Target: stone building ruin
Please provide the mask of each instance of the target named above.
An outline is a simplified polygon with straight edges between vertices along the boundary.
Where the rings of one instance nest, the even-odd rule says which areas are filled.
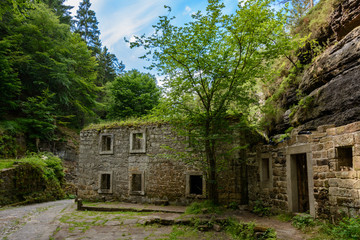
[[[176,204],[186,204],[196,199],[206,199],[206,188],[205,173],[194,166],[168,156],[172,151],[162,146],[166,146],[181,151],[187,151],[186,141],[172,130],[169,124],[147,124],[138,126],[123,126],[98,130],[94,129],[82,131],[80,135],[81,142],[78,169],[78,197],[85,199],[115,199],[126,201],[151,203],[158,202],[168,202]],[[220,194],[220,201],[224,203],[236,202],[241,203],[247,203],[247,191],[242,191],[242,185],[247,186],[247,179],[246,172],[242,171],[242,165],[238,160],[238,155],[234,157],[229,163],[228,171],[219,177]]]

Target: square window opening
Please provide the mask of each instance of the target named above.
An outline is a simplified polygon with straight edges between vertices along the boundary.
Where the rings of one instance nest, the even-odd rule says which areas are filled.
[[[353,168],[353,157],[352,148],[351,146],[348,146],[344,147],[340,147],[336,148],[338,164],[338,169],[336,170],[349,170],[349,168]]]
[[[203,193],[203,176],[201,175],[190,175],[189,178],[190,192],[188,193],[192,194],[197,195],[202,195]]]
[[[270,179],[270,168],[269,159],[267,158],[263,158],[262,161],[262,180],[265,181],[269,181]]]
[[[131,185],[132,183],[132,188],[131,188],[133,192],[141,192],[142,190],[142,175],[140,174],[132,174],[132,180]]]
[[[101,190],[110,190],[111,186],[111,175],[109,174],[101,174]]]

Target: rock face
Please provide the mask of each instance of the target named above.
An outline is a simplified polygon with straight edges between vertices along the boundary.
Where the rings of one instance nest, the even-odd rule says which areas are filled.
[[[329,124],[342,125],[360,120],[360,116],[358,113],[360,109],[360,84],[359,80],[360,72],[360,27],[355,29],[337,44],[324,52],[305,73],[299,88],[302,92],[308,95],[312,102],[310,106],[306,109],[300,109],[294,116],[293,121],[303,124],[305,129],[314,129],[320,125]]]
[[[295,109],[291,109],[290,118],[284,117],[282,122],[276,123],[275,132],[279,133],[284,132],[290,125],[298,127],[301,129],[312,130],[321,125],[330,124],[334,124],[337,126],[343,125],[360,120],[360,81],[359,83],[360,70],[360,0],[344,0],[335,7],[335,12],[330,16],[329,28],[338,41],[323,52],[310,66],[304,73],[302,78],[298,86],[298,90],[304,95],[306,99],[305,104],[299,106]],[[294,99],[288,98],[280,106],[288,113],[290,106],[294,105]],[[288,89],[287,95],[292,96],[295,94],[294,89]],[[326,36],[329,38],[334,39],[334,37]]]

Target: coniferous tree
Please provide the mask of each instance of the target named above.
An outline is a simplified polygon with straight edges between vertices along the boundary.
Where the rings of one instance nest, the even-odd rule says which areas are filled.
[[[70,25],[74,24],[73,23],[70,10],[74,7],[72,6],[70,6],[64,5],[65,0],[42,0],[43,2],[49,6],[49,8],[53,10],[57,16],[59,16],[60,23],[64,23]]]
[[[116,56],[108,51],[107,47],[105,46],[102,50],[98,58],[98,69],[97,84],[101,86],[101,85],[105,85],[108,82],[112,82],[118,74],[120,74],[123,70],[125,66],[122,62],[119,62]]]
[[[80,34],[81,38],[86,42],[89,48],[93,51],[93,55],[96,56],[101,53],[101,42],[99,37],[100,35],[100,31],[98,27],[98,22],[94,11],[90,9],[91,5],[90,0],[83,0],[80,4],[75,17],[75,32]]]

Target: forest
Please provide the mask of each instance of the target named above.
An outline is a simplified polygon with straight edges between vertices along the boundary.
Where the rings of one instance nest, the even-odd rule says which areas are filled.
[[[159,100],[161,93],[154,76],[134,69],[126,72],[124,64],[101,43],[98,23],[95,12],[90,9],[91,5],[89,0],[82,0],[74,18],[70,13],[72,7],[64,4],[64,0],[42,0],[38,1],[20,0],[5,0],[0,3],[0,99],[0,157],[15,157],[20,150],[17,143],[19,138],[26,139],[26,151],[37,151],[37,144],[42,141],[48,141],[59,140],[59,128],[64,127],[79,130],[87,124],[107,119],[118,119],[126,117],[137,117],[145,114],[156,105]]]

